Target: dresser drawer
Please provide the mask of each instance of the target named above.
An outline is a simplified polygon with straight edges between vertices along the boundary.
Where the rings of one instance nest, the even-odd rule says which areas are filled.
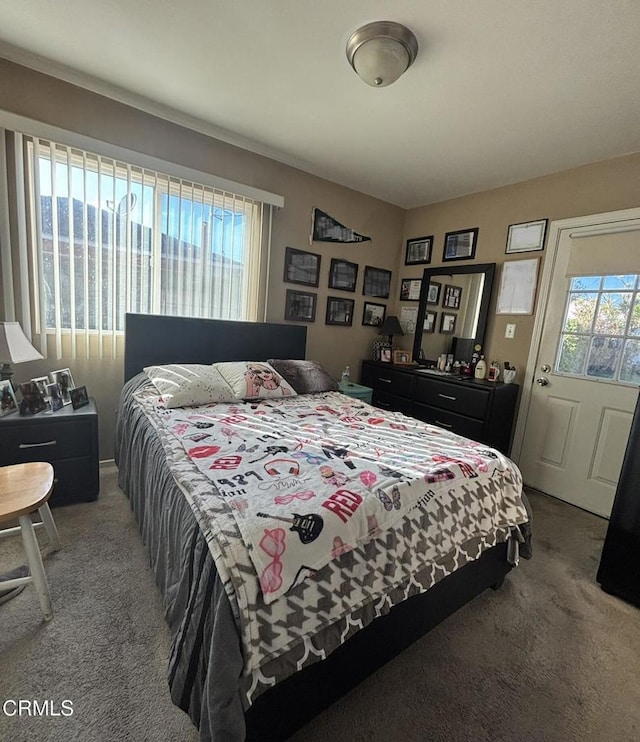
[[[387,393],[383,391],[374,390],[373,395],[373,405],[386,410],[397,411],[409,416],[413,415],[413,409],[414,405],[412,401],[406,398]]]
[[[36,424],[26,425],[3,425],[0,429],[0,465],[38,461],[54,462],[61,459],[74,458],[91,455],[93,442],[91,424],[89,420],[76,419],[71,422],[62,421],[50,422],[40,425]]]
[[[422,403],[466,415],[474,418],[485,419],[488,407],[490,392],[484,389],[464,385],[463,383],[451,384],[437,380],[421,378],[417,380],[416,401]]]
[[[474,419],[439,408],[434,407],[427,405],[416,403],[414,406],[414,417],[428,423],[436,425],[459,435],[475,440],[480,441],[483,439],[484,427],[484,421]]]
[[[415,376],[392,369],[386,369],[373,366],[366,366],[363,368],[362,383],[365,385],[382,392],[386,390],[392,390],[394,395],[403,397],[412,398],[415,384]]]

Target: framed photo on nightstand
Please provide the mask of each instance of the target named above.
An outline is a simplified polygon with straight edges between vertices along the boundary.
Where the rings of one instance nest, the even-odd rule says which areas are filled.
[[[12,385],[10,380],[2,380],[0,383],[0,417],[2,417],[18,410],[18,406],[15,395],[13,391]]]

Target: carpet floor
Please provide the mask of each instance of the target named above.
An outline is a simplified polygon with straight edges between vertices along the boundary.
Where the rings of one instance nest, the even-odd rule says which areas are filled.
[[[582,742],[635,741],[640,739],[640,610],[601,591],[594,581],[606,528],[606,521],[548,497],[533,494],[534,526],[534,559],[522,562],[498,592],[489,591],[467,605],[299,732],[294,742],[396,742]],[[64,548],[56,554],[43,550],[55,613],[53,621],[44,623],[32,587],[0,606],[0,741],[5,742],[196,742],[197,733],[184,713],[172,705],[165,678],[169,639],[159,594],[128,501],[118,488],[115,467],[101,469],[101,493],[98,501],[53,510]],[[73,716],[36,717],[12,715],[17,700],[48,701],[60,715],[63,699],[73,702]],[[19,539],[0,540],[0,574],[24,562]]]

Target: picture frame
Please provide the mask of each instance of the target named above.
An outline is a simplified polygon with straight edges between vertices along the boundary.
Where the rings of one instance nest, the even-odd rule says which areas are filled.
[[[71,404],[71,399],[68,391],[75,386],[71,372],[69,368],[65,368],[56,371],[50,372],[49,377],[52,383],[58,383],[60,386],[61,396],[64,405]]]
[[[533,314],[537,284],[539,257],[526,259],[506,261],[502,267],[496,309],[496,315],[529,315]]]
[[[48,376],[42,376],[40,377],[35,377],[31,379],[31,382],[37,384],[43,397],[48,397],[47,387],[50,383],[50,380]]]
[[[455,332],[455,328],[457,317],[457,315],[448,313],[443,311],[441,315],[440,328],[440,333],[445,334],[452,334]]]
[[[392,362],[392,351],[391,347],[382,347],[380,353],[380,361],[390,363]]]
[[[285,321],[292,321],[307,322],[311,323],[315,322],[316,307],[318,294],[287,289],[286,293],[285,302]]]
[[[411,365],[412,361],[410,352],[405,350],[393,350],[393,361],[394,365]]]
[[[392,271],[370,266],[365,266],[364,272],[363,295],[368,296],[372,296],[378,298],[388,299],[390,294],[390,290]]]
[[[548,219],[537,220],[509,225],[505,250],[505,254],[536,251],[543,250],[547,227]]]
[[[49,383],[46,388],[46,393],[50,403],[52,412],[55,412],[63,407],[64,405],[62,398],[61,391],[60,387],[58,383]]]
[[[17,412],[19,408],[11,381],[7,379],[0,381],[0,417],[2,417]]]
[[[423,325],[423,332],[430,333],[434,333],[436,328],[437,312],[426,310],[425,317]]]
[[[284,282],[298,284],[313,287],[319,287],[319,282],[321,259],[321,255],[286,246],[285,252]]]
[[[331,289],[335,289],[344,291],[355,292],[359,265],[356,263],[332,257],[330,265],[328,287]]]
[[[22,399],[19,404],[19,410],[21,415],[34,415],[45,410],[49,407],[39,385],[31,380],[20,384],[19,387],[22,395]]]
[[[401,280],[400,297],[400,301],[419,301],[422,282],[422,279],[415,279],[405,278]]]
[[[329,296],[327,299],[325,322],[326,325],[341,326],[351,326],[353,321],[353,314],[355,302],[353,299]]]
[[[442,304],[443,308],[454,309],[459,309],[460,307],[462,292],[462,287],[458,286],[445,284],[444,289],[443,301]]]
[[[427,264],[431,263],[433,240],[433,235],[406,240],[405,265],[414,265]]]
[[[472,228],[445,233],[442,262],[462,260],[469,260],[475,257],[479,228]]]
[[[427,296],[427,304],[438,305],[440,300],[440,296],[442,284],[438,282],[432,281],[429,285]]]
[[[362,325],[367,326],[378,327],[382,326],[386,317],[386,304],[365,301],[364,305],[362,321]]]
[[[392,351],[392,346],[388,342],[388,340],[376,340],[373,344],[373,361],[381,361],[382,350],[387,350]]]
[[[69,393],[71,398],[71,403],[74,410],[76,410],[89,404],[89,398],[85,384],[81,386],[70,389]]]

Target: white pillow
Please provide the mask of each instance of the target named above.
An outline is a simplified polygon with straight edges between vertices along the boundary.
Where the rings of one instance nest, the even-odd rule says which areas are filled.
[[[229,385],[214,366],[198,364],[168,364],[170,365],[144,367],[144,370],[160,394],[167,408],[173,408],[221,402],[229,403],[238,401],[238,397],[233,392]]]
[[[231,388],[236,396],[245,399],[270,398],[289,396],[297,396],[293,388],[271,365],[265,362],[241,361],[243,362],[222,362],[215,365]]]

